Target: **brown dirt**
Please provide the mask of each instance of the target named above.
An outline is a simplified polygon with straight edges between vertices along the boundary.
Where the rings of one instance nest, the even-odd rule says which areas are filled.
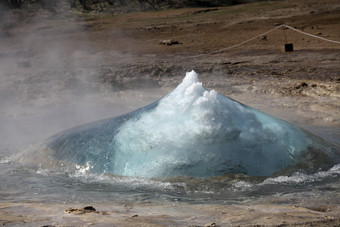
[[[308,207],[296,205],[261,204],[231,205],[188,204],[178,203],[163,205],[149,203],[119,204],[97,204],[96,211],[90,212],[68,212],[71,210],[83,210],[80,204],[73,204],[76,208],[70,208],[69,205],[54,204],[20,203],[1,203],[0,224],[6,225],[31,226],[29,225],[42,226],[149,226],[147,227],[159,226],[265,226],[339,226],[340,222],[340,211],[338,206],[328,206]]]
[[[192,8],[154,12],[132,13],[113,17],[94,12],[79,16],[72,12],[57,16],[43,10],[34,14],[17,12],[4,21],[1,42],[0,57],[6,67],[2,72],[10,71],[11,81],[6,80],[0,88],[0,92],[4,97],[10,96],[8,90],[11,86],[19,89],[16,99],[23,102],[41,100],[51,89],[55,96],[65,96],[65,91],[72,93],[75,89],[105,92],[122,91],[151,88],[160,88],[170,90],[179,83],[185,72],[193,69],[200,74],[200,79],[208,89],[214,89],[239,101],[301,125],[317,125],[340,126],[340,112],[338,103],[340,87],[339,44],[324,41],[297,33],[291,30],[286,30],[287,41],[294,44],[294,52],[287,53],[283,52],[285,37],[281,28],[267,35],[235,48],[215,54],[210,53],[242,42],[269,30],[280,24],[287,24],[314,35],[339,41],[340,4],[335,0],[320,1],[310,0],[301,2],[288,0],[284,1],[273,1],[209,9]],[[176,40],[179,44],[174,45],[159,45],[162,40]],[[15,68],[16,74],[12,75]]]

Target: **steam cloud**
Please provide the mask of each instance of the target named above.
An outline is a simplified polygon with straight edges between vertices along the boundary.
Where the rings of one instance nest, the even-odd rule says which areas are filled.
[[[74,16],[68,15],[55,15],[50,12],[42,10],[32,15],[24,11],[16,12],[8,11],[0,12],[0,26],[1,30],[0,37],[0,129],[1,146],[6,148],[19,146],[40,141],[57,132],[80,124],[124,113],[159,97],[157,93],[145,98],[139,96],[138,92],[117,93],[110,85],[103,83],[97,79],[101,69],[106,67],[105,65],[120,62],[132,62],[134,58],[127,54],[123,54],[114,50],[103,50],[94,43],[86,32],[86,22]],[[123,35],[118,31],[108,31],[107,33]]]

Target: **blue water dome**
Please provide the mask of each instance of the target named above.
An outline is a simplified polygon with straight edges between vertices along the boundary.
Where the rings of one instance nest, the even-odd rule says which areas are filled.
[[[252,176],[270,176],[279,172],[300,171],[316,171],[320,169],[327,169],[340,162],[338,147],[317,137],[294,125],[251,108],[211,90],[204,89],[196,73],[191,70],[173,91],[161,99],[149,105],[124,115],[91,123],[62,132],[48,139],[45,143],[48,151],[57,160],[89,167],[92,172],[125,176],[137,176],[149,178],[160,178],[176,176],[190,176],[203,178],[234,173],[240,173]]]

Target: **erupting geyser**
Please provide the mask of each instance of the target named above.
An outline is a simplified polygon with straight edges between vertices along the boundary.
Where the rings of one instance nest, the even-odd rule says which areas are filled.
[[[219,94],[213,90],[206,90],[198,80],[196,72],[189,72],[179,86],[165,97],[154,103],[130,113],[121,116],[92,123],[72,129],[54,136],[46,141],[46,146],[56,160],[61,160],[79,165],[88,166],[92,172],[129,176],[156,177],[181,176],[190,176],[203,177],[218,176],[229,173],[242,173],[254,176],[270,176],[278,171],[293,170],[318,170],[318,168],[328,168],[339,163],[339,154],[335,146],[289,123],[260,112]]]

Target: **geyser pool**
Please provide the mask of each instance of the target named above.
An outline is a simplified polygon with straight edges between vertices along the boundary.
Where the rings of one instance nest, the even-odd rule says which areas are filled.
[[[327,169],[340,162],[337,147],[289,123],[248,107],[236,101],[219,94],[213,90],[208,90],[202,87],[195,71],[187,73],[182,83],[170,93],[161,99],[145,107],[124,115],[91,123],[62,132],[48,139],[45,143],[46,147],[45,152],[55,159],[87,167],[91,172],[127,176],[141,176],[147,178],[181,176],[207,177],[224,175],[230,173],[241,173],[253,176],[270,176],[278,172],[292,171],[316,171],[320,169]]]

